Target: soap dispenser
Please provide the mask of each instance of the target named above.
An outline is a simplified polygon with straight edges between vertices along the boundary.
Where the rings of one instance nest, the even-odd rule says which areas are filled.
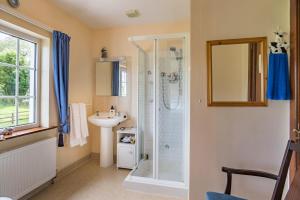
[[[112,104],[110,111],[110,117],[114,117],[116,113],[116,111],[113,105]]]

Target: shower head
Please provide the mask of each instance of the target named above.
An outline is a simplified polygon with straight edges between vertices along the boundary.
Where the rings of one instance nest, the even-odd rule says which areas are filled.
[[[176,47],[170,47],[170,51],[172,52],[176,52]]]
[[[178,60],[181,60],[183,58],[182,53],[182,49],[177,50],[177,48],[175,47],[170,47],[170,50],[169,48],[172,57],[174,57]]]

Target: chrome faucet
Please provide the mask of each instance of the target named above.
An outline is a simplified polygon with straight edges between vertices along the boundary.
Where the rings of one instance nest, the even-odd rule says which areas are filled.
[[[114,111],[117,112],[116,106],[115,105],[111,105],[109,111],[112,109],[116,110]]]
[[[100,111],[96,111],[96,116],[99,116],[100,115]]]

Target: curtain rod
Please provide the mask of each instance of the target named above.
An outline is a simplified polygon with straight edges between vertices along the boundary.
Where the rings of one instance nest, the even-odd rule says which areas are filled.
[[[54,29],[36,20],[30,18],[22,14],[7,6],[2,4],[0,4],[0,10],[2,10],[2,11],[15,17],[25,21],[31,24],[40,28],[49,32],[53,32],[54,30]]]

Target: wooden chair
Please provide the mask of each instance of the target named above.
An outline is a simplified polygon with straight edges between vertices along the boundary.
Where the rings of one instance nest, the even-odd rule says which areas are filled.
[[[227,173],[227,185],[225,190],[225,194],[210,192],[207,193],[207,200],[246,200],[238,197],[231,196],[232,176],[234,174],[252,176],[261,177],[276,180],[276,183],[271,200],[281,200],[289,168],[293,152],[294,151],[300,153],[300,144],[297,144],[290,140],[287,145],[281,166],[278,176],[270,173],[258,171],[251,170],[235,169],[223,167],[222,170],[223,172]],[[297,199],[299,200],[300,196],[295,195],[296,193],[299,194],[300,178],[300,172],[298,172],[288,193],[286,199],[293,200]]]

